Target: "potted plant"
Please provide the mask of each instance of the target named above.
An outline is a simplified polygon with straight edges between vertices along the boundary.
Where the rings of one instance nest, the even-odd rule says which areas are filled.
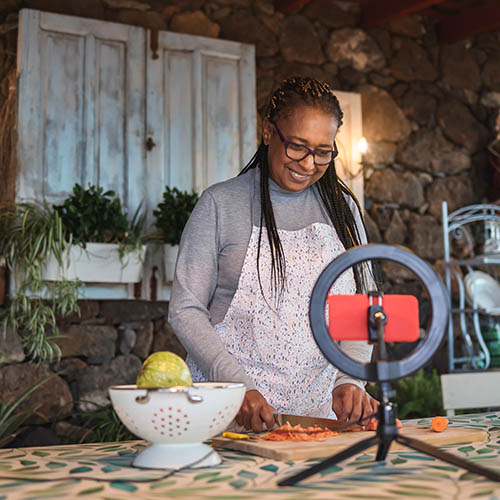
[[[60,350],[54,339],[59,336],[56,318],[63,318],[68,315],[79,311],[77,302],[79,290],[82,284],[78,281],[68,281],[46,282],[43,278],[43,270],[48,258],[53,258],[62,266],[69,240],[59,214],[46,204],[26,203],[4,205],[0,206],[0,255],[11,274],[11,280],[15,282],[5,307],[0,312],[0,317],[4,336],[8,327],[20,332],[23,347],[27,355],[37,362],[48,361],[60,355]]]
[[[190,192],[186,191],[182,191],[175,187],[165,186],[161,201],[158,205],[157,209],[152,212],[155,217],[155,224],[157,231],[155,234],[157,239],[164,243],[164,264],[165,278],[167,282],[172,281],[174,276],[175,265],[177,258],[178,247],[184,227],[191,213],[199,198],[198,194],[193,190]]]
[[[76,183],[71,193],[62,204],[53,208],[59,216],[66,231],[67,241],[71,243],[65,265],[61,266],[55,257],[48,260],[44,270],[44,279],[56,282],[62,278],[73,280],[78,279],[88,283],[135,283],[141,281],[143,264],[146,249],[141,235],[145,217],[139,215],[141,206],[138,207],[131,220],[114,191],[91,185],[86,189]]]

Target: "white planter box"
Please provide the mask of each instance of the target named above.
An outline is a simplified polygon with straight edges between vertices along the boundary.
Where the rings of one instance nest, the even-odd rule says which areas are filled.
[[[165,282],[172,282],[174,277],[175,267],[179,246],[175,245],[165,244],[164,247],[164,262]]]
[[[48,261],[42,278],[48,281],[59,281],[64,278],[71,280],[78,279],[86,283],[136,283],[141,281],[144,259],[146,251],[145,244],[140,251],[125,253],[121,261],[117,244],[103,243],[87,243],[85,249],[77,245],[71,246],[68,252],[64,257],[64,267],[60,266],[55,257],[51,256]]]

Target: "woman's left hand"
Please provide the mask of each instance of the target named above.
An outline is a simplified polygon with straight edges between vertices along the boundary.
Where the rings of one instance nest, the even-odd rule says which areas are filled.
[[[366,425],[370,420],[375,419],[379,402],[373,398],[363,389],[353,384],[343,384],[336,387],[332,393],[332,408],[339,420],[354,422],[358,422],[362,425]]]

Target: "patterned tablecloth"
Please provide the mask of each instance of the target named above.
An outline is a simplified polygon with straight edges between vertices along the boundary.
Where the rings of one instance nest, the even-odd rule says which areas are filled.
[[[143,499],[175,498],[192,499],[245,499],[256,498],[292,500],[315,499],[398,499],[405,498],[454,499],[500,499],[500,483],[492,482],[413,450],[390,452],[385,462],[375,462],[373,454],[362,454],[312,477],[297,486],[280,488],[277,481],[308,467],[321,459],[281,462],[228,450],[220,451],[223,461],[218,467],[187,469],[175,472],[136,469],[130,465],[135,452],[145,445],[141,440],[123,443],[92,444],[10,449],[0,449],[0,500],[69,498],[130,499],[131,495]],[[500,412],[453,417],[450,425],[484,428],[488,431],[488,442],[446,446],[447,450],[500,472]],[[429,418],[415,422],[425,425],[429,425]]]

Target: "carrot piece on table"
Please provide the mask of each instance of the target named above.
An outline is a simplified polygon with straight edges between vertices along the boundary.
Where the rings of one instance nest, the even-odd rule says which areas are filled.
[[[364,427],[366,431],[376,431],[378,427],[378,420],[372,420]],[[397,418],[396,419],[396,424],[398,429],[401,429],[403,426],[402,422]]]
[[[439,416],[435,416],[431,422],[431,426],[432,430],[436,432],[440,432],[444,431],[447,427],[449,422],[447,418]]]
[[[368,431],[376,431],[378,426],[378,420],[372,420],[366,425],[365,426],[365,430]]]

